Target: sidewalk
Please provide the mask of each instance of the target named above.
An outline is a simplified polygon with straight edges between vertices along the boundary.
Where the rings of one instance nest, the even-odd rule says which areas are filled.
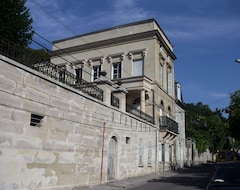
[[[131,178],[123,180],[116,181],[105,184],[96,185],[92,186],[84,187],[75,187],[71,190],[119,190],[124,188],[125,189],[139,185],[143,184],[150,180],[159,179],[164,177],[168,177],[173,176],[177,174],[177,172],[171,170],[169,171],[162,172],[159,174],[151,174],[143,176]]]

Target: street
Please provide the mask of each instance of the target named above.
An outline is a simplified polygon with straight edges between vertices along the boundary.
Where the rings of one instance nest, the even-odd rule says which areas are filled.
[[[176,190],[174,189],[183,190],[196,190],[205,189],[207,185],[211,175],[212,170],[214,166],[213,164],[204,164],[202,165],[189,168],[179,169],[181,170],[176,171],[176,175],[175,175],[168,177],[162,177],[158,179],[154,179],[147,181],[147,183],[142,184],[142,185],[129,188],[127,189],[130,190],[138,190],[142,189],[155,190]]]

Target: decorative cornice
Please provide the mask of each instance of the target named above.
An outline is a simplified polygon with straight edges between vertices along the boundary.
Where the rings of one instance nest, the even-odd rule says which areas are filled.
[[[121,44],[129,42],[130,43],[136,41],[137,41],[148,38],[154,38],[156,35],[158,39],[164,47],[167,52],[171,57],[174,60],[177,58],[167,45],[158,30],[151,30],[153,31],[149,31],[135,34],[124,36],[119,37],[106,40],[99,41],[85,44],[67,48],[53,51],[54,53],[54,55],[53,56],[57,54],[63,55],[69,53],[80,51],[87,51],[85,50],[100,48],[113,45]]]

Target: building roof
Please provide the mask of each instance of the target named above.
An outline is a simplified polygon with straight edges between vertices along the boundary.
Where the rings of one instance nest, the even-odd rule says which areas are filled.
[[[95,31],[91,32],[78,35],[66,38],[65,38],[58,40],[53,41],[53,44],[61,42],[68,40],[69,40],[82,37],[85,36],[93,34],[101,33],[106,31],[115,30],[113,29],[118,29],[130,26],[138,25],[146,23],[155,22],[159,28],[160,30],[164,35],[170,44],[172,45],[172,44],[169,39],[168,39],[166,35],[159,25],[157,21],[153,18],[151,18],[149,19],[143,20],[135,22],[125,24],[112,27],[108,28]]]

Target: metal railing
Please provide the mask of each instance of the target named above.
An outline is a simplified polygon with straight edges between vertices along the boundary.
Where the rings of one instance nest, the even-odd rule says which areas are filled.
[[[147,114],[148,113],[143,112],[140,110],[131,105],[127,104],[127,109],[126,111],[133,114],[134,115],[138,116],[139,117],[152,123],[154,122],[152,121],[154,121],[152,116]]]
[[[120,107],[119,105],[119,101],[120,102],[118,97],[117,97],[112,94],[111,95],[111,105],[118,108]]]
[[[35,63],[39,63],[44,61],[44,58],[38,55],[32,51],[28,48],[23,47],[15,43],[10,41],[7,39],[0,36],[0,53],[5,56],[10,58],[20,63],[30,67]]]
[[[94,84],[86,81],[82,79],[79,82],[79,79],[77,80],[75,75],[68,71],[67,71],[65,67],[60,67],[50,62],[44,62],[44,58],[35,54],[29,49],[18,45],[0,36],[0,54],[1,54],[14,60],[35,70],[44,74],[45,75],[70,86],[83,92],[101,101],[103,101],[103,90],[99,88]]]
[[[178,123],[173,120],[170,118],[166,116],[161,116],[160,119],[160,124],[159,128],[160,126],[159,130],[168,130],[178,134]]]

